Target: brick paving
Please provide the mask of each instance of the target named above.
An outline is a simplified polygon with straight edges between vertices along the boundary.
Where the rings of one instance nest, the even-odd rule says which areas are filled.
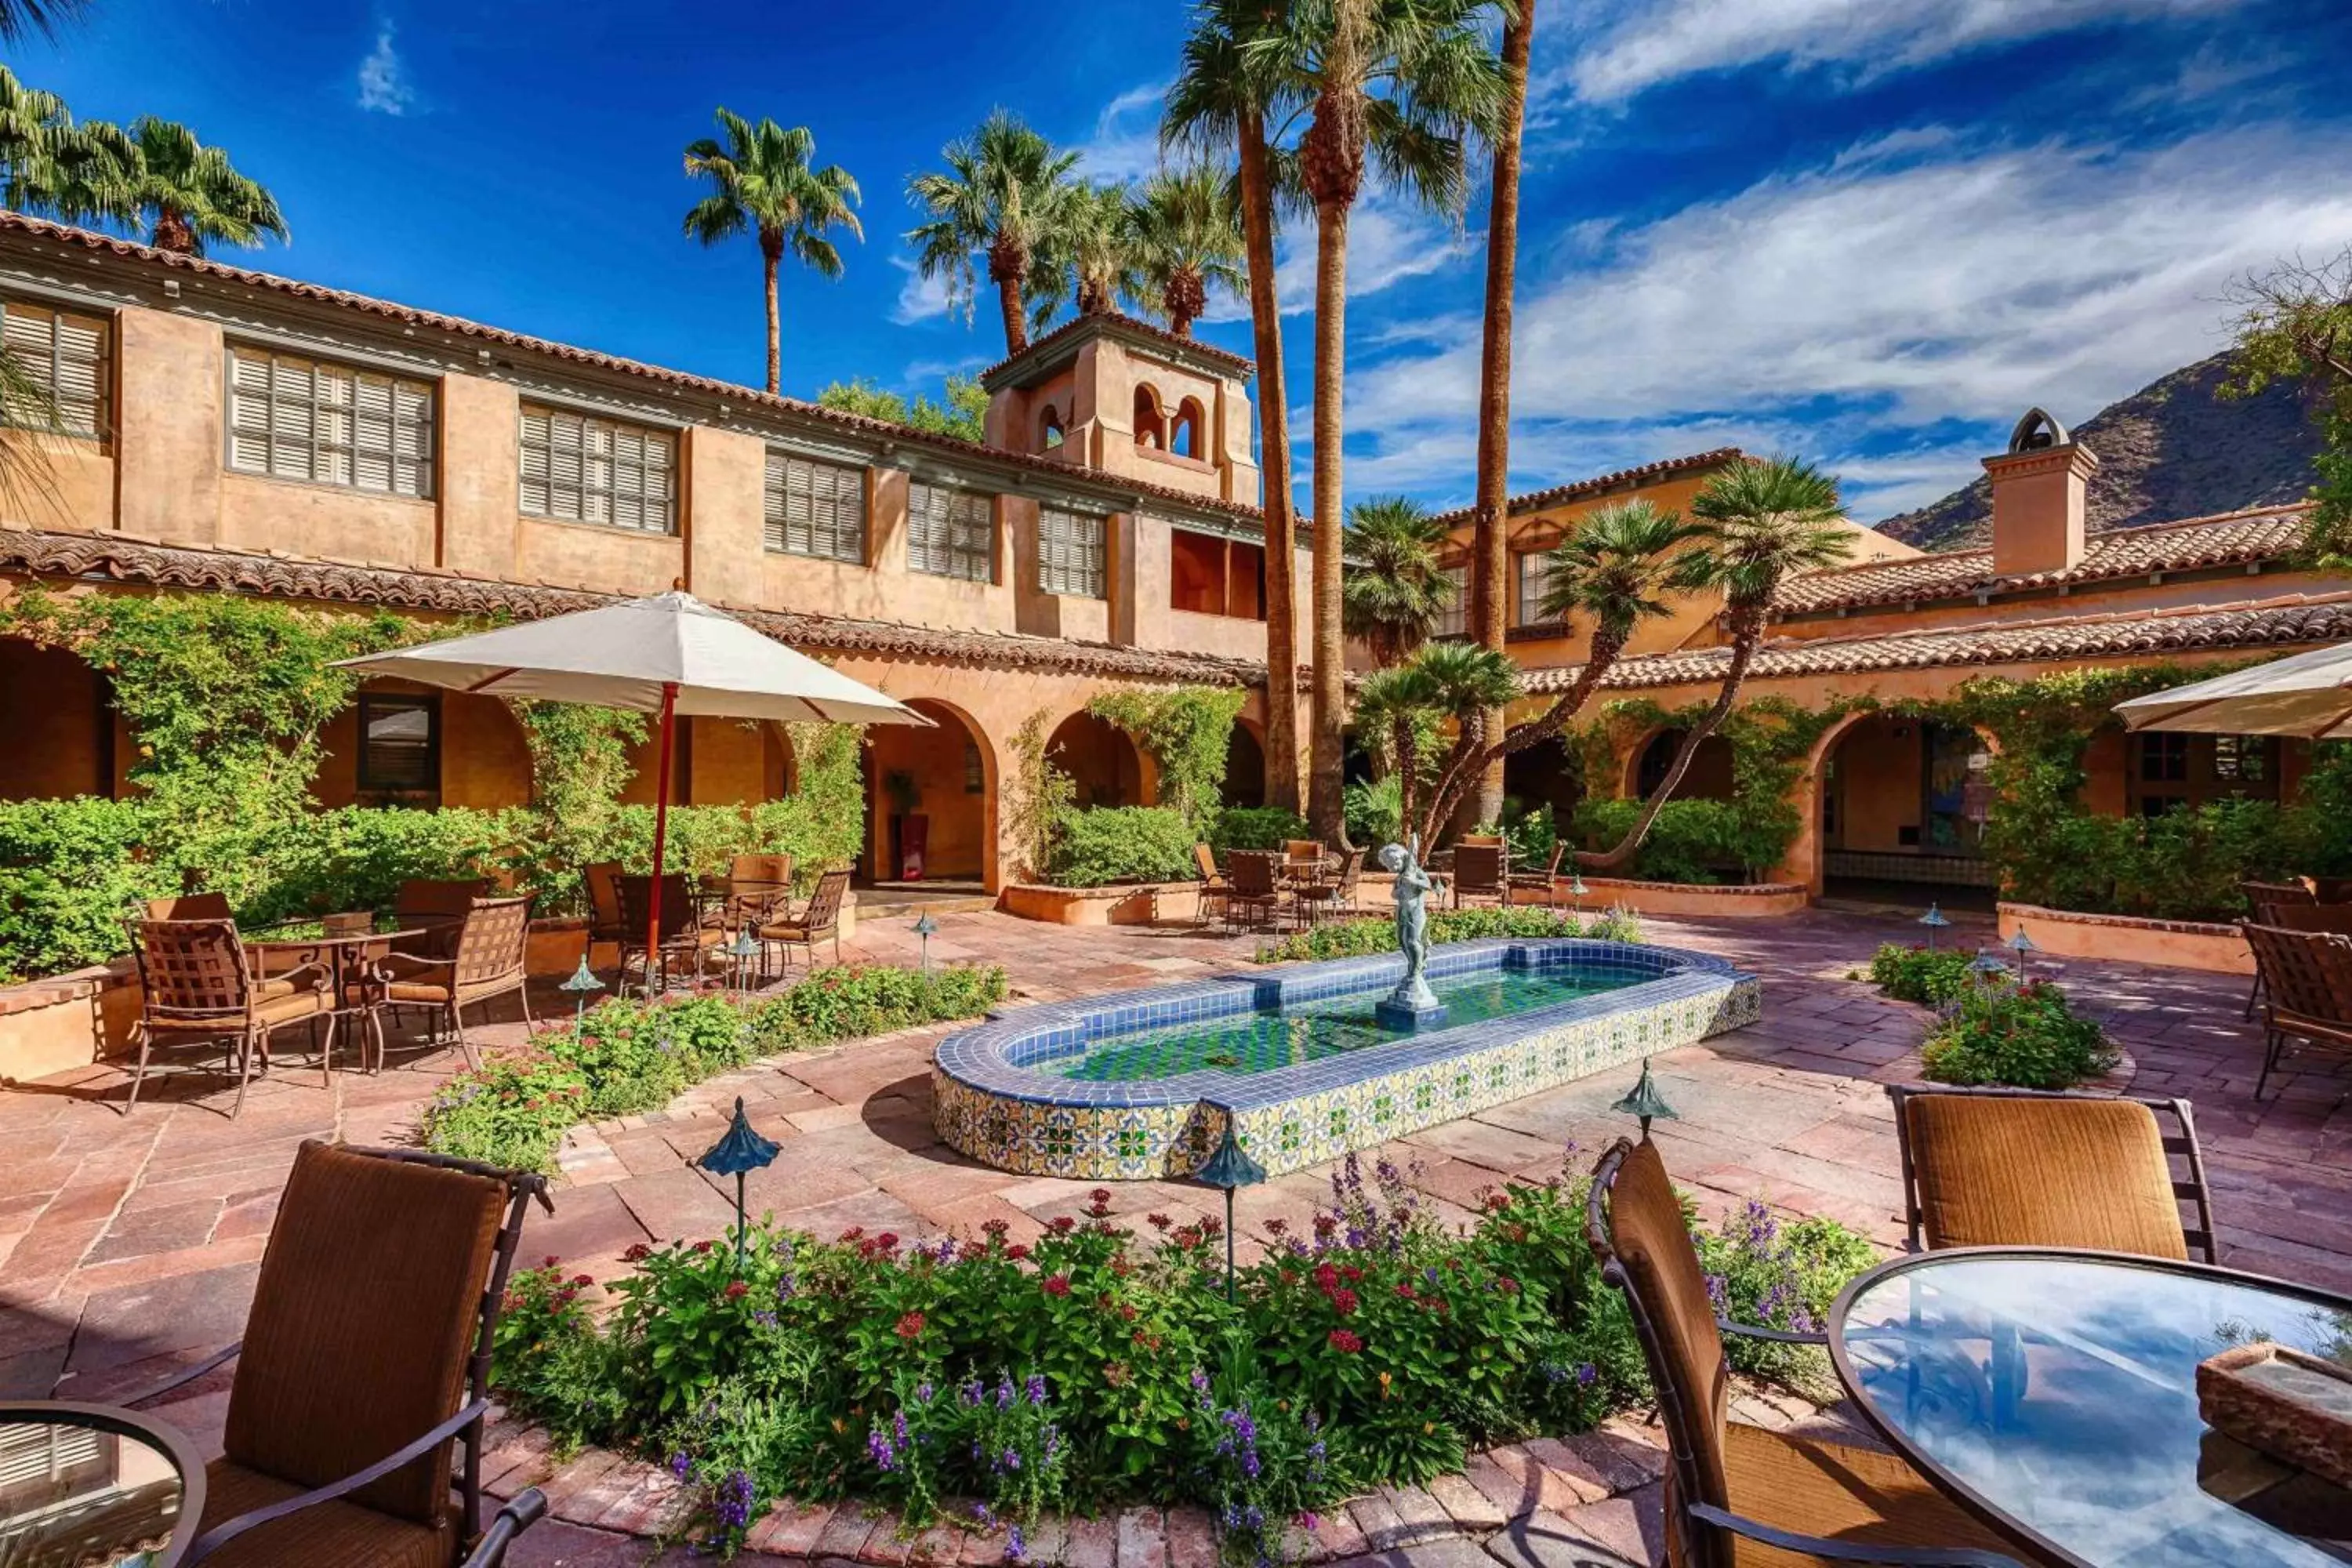
[[[125,1074],[99,1068],[0,1092],[0,1395],[105,1399],[153,1380],[238,1333],[284,1173],[303,1138],[402,1143],[455,1054],[394,1044],[392,1071],[322,1083],[310,1060],[288,1052],[233,1123],[217,1080],[175,1079],[122,1115]],[[692,1090],[664,1111],[582,1130],[565,1151],[554,1215],[532,1212],[523,1249],[604,1278],[631,1244],[717,1234],[731,1212],[719,1187],[687,1163],[716,1137],[737,1094],[783,1152],[752,1184],[753,1206],[820,1233],[858,1224],[919,1237],[1004,1218],[1019,1239],[1082,1207],[1089,1183],[1014,1176],[974,1166],[940,1145],[929,1126],[928,1066],[934,1028],[772,1062]],[[1843,977],[1883,939],[1910,940],[1916,930],[1895,917],[1816,910],[1780,921],[1649,921],[1653,940],[1724,954],[1764,977],[1765,1016],[1758,1026],[1656,1058],[1658,1082],[1683,1119],[1654,1128],[1670,1169],[1710,1212],[1758,1196],[1794,1212],[1832,1215],[1891,1246],[1901,1234],[1894,1144],[1882,1084],[1913,1078],[1927,1016]],[[2260,1036],[2241,1019],[2244,981],[2130,963],[2039,963],[2125,1046],[2132,1090],[2191,1098],[2205,1142],[2224,1263],[2352,1292],[2352,1071],[2319,1058],[2273,1078],[2272,1099],[2253,1102]],[[1642,1434],[1628,1428],[1603,1455],[1542,1442],[1483,1457],[1450,1485],[1360,1500],[1326,1524],[1327,1549],[1443,1568],[1546,1568],[1648,1557],[1655,1546],[1655,1489],[1631,1465]],[[940,915],[934,962],[1001,962],[1012,972],[1017,1000],[1043,1000],[1219,973],[1246,955],[1252,941],[1171,930],[1061,930],[978,911]],[[1388,1150],[1442,1212],[1465,1217],[1486,1186],[1588,1161],[1629,1125],[1607,1109],[1626,1085],[1611,1073],[1418,1133]],[[559,1472],[520,1435],[502,1447],[500,1489],[556,1482],[560,1517],[532,1532],[520,1563],[638,1564],[654,1550],[616,1531],[658,1525],[676,1502],[660,1482],[585,1455]],[[933,1533],[910,1543],[860,1514],[806,1510],[765,1520],[757,1544],[784,1557],[991,1563],[1003,1545]],[[1034,1543],[1106,1568],[1184,1568],[1205,1558],[1203,1520],[1138,1511]],[[1328,1190],[1328,1173],[1310,1170],[1242,1194],[1242,1230],[1276,1215],[1301,1221]],[[216,1373],[164,1412],[202,1443],[216,1444],[227,1384]],[[1117,1211],[1203,1212],[1214,1195],[1180,1183],[1118,1185]],[[913,962],[917,942],[900,921],[868,921],[855,946],[866,962]],[[520,1022],[475,1030],[483,1045],[520,1038]],[[1949,932],[1961,944],[1990,939],[1982,925]],[[538,1011],[557,1016],[564,1000],[550,990]]]

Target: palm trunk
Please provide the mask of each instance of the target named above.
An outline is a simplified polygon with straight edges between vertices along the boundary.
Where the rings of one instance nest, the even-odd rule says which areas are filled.
[[[780,310],[778,289],[779,257],[766,253],[763,246],[764,287],[767,335],[767,391],[772,395],[781,394],[781,373]]]
[[[1472,563],[1472,636],[1480,645],[1500,651],[1505,647],[1507,597],[1507,482],[1514,304],[1524,110],[1536,0],[1518,0],[1518,13],[1503,28],[1501,61],[1506,82],[1505,119],[1495,139],[1487,250]],[[1506,769],[1499,754],[1485,766],[1466,815],[1481,822],[1501,820]],[[1507,714],[1498,710],[1488,716],[1487,733],[1499,738],[1506,734]]]
[[[1238,137],[1241,197],[1256,362],[1266,598],[1267,688],[1265,752],[1266,805],[1295,813],[1300,799],[1296,642],[1296,536],[1280,318],[1276,290],[1272,184],[1262,119],[1244,114]]]
[[[1015,235],[999,234],[988,248],[989,277],[997,286],[1008,356],[1021,353],[1027,345],[1022,284],[1028,268],[1029,256],[1026,246]]]
[[[1343,774],[1345,699],[1341,608],[1343,523],[1342,400],[1345,357],[1345,294],[1349,207],[1345,203],[1325,202],[1318,206],[1316,363],[1314,401],[1312,607],[1313,646],[1308,820],[1315,835],[1328,843],[1344,844]]]
[[[1020,281],[1017,276],[998,279],[998,289],[1008,356],[1021,353],[1028,345],[1024,318],[1024,303]]]
[[[159,209],[154,222],[152,247],[157,249],[183,254],[194,254],[196,247],[193,230],[181,212],[166,205]]]
[[[1699,745],[1718,728],[1732,708],[1764,630],[1764,615],[1760,607],[1737,615],[1731,657],[1716,700],[1703,718],[1685,733],[1667,773],[1644,805],[1643,812],[1621,842],[1608,851],[1579,852],[1576,858],[1580,868],[1611,870],[1626,863],[1639,850],[1663,806],[1670,799],[1690,764]]]

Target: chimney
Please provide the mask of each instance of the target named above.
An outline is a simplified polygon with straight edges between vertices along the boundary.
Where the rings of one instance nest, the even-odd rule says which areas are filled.
[[[1992,487],[1994,571],[2003,577],[2070,570],[2081,563],[2086,549],[2085,493],[2087,480],[2098,469],[2098,459],[2050,415],[2039,407],[2030,409],[2014,428],[2005,454],[1982,459]]]

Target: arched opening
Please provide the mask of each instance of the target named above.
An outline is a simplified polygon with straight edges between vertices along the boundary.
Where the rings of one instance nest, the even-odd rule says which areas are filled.
[[[1170,433],[1169,447],[1172,452],[1194,459],[1205,459],[1205,416],[1202,404],[1195,398],[1186,397],[1181,403]]]
[[[1719,733],[1707,735],[1699,744],[1672,798],[1728,801],[1734,797],[1733,757],[1729,742]],[[1645,800],[1663,784],[1686,732],[1676,727],[1656,731],[1640,751],[1632,784],[1635,797]]]
[[[1584,794],[1581,758],[1561,737],[1554,736],[1504,759],[1506,811],[1516,817],[1531,816],[1549,810],[1555,829],[1563,837]]]
[[[1063,721],[1049,738],[1046,755],[1050,763],[1071,778],[1076,787],[1076,803],[1082,807],[1146,805],[1142,760],[1131,739],[1117,726],[1092,713],[1081,710]]]
[[[1055,405],[1049,403],[1044,408],[1040,416],[1039,436],[1039,450],[1051,450],[1060,447],[1066,438],[1062,416]]]
[[[114,710],[110,682],[72,650],[42,646],[23,638],[0,637],[0,731],[10,742],[0,749],[0,800],[27,800],[121,794],[120,771],[131,753]]]
[[[1910,905],[1934,901],[1954,908],[1990,910],[1993,900],[1993,869],[1983,858],[1981,839],[1991,805],[1990,752],[1975,731],[1938,721],[1874,712],[1858,719],[1834,739],[1817,769],[1823,891],[1830,896]]]
[[[961,712],[947,704],[925,699],[910,699],[907,705],[934,722],[929,728],[904,724],[878,725],[868,728],[866,757],[871,806],[866,871],[870,881],[884,885],[900,882],[983,884],[988,871],[995,781],[985,740]]]
[[[1168,446],[1167,424],[1157,393],[1149,384],[1139,384],[1135,388],[1133,412],[1134,441],[1139,447],[1165,451]]]
[[[1260,741],[1247,725],[1236,721],[1228,738],[1225,775],[1221,791],[1221,801],[1226,807],[1255,808],[1265,805],[1265,756]]]

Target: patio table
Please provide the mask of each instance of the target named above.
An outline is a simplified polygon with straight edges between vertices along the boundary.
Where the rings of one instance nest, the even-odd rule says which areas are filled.
[[[1852,1282],[1834,1305],[1828,1334],[1838,1375],[1866,1417],[1941,1490],[2018,1546],[2022,1559],[2078,1568],[2291,1568],[2352,1562],[2352,1491],[2282,1464],[2204,1426],[2194,1384],[2199,1363],[2230,1345],[2261,1338],[2316,1354],[2352,1358],[2352,1301],[2289,1283],[2200,1265],[2067,1249],[1955,1248],[1893,1259]]]
[[[52,1402],[0,1402],[0,1461],[11,1481],[0,1497],[0,1563],[46,1568],[52,1564],[168,1568],[183,1556],[196,1534],[205,1500],[205,1468],[194,1445],[175,1428],[149,1415],[100,1405]]]
[[[331,924],[321,935],[247,941],[247,951],[261,955],[265,973],[272,957],[280,961],[279,972],[312,963],[329,969],[335,1005],[330,1010],[340,1018],[357,1015],[362,1021],[373,1024],[377,1002],[370,997],[368,988],[380,978],[379,967],[397,942],[438,931],[448,922],[430,922],[420,925],[362,931],[338,930]],[[379,1032],[376,1043],[379,1059],[383,1047]],[[363,1047],[360,1056],[363,1068],[367,1058]],[[356,1003],[350,1000],[355,994],[362,998]]]

